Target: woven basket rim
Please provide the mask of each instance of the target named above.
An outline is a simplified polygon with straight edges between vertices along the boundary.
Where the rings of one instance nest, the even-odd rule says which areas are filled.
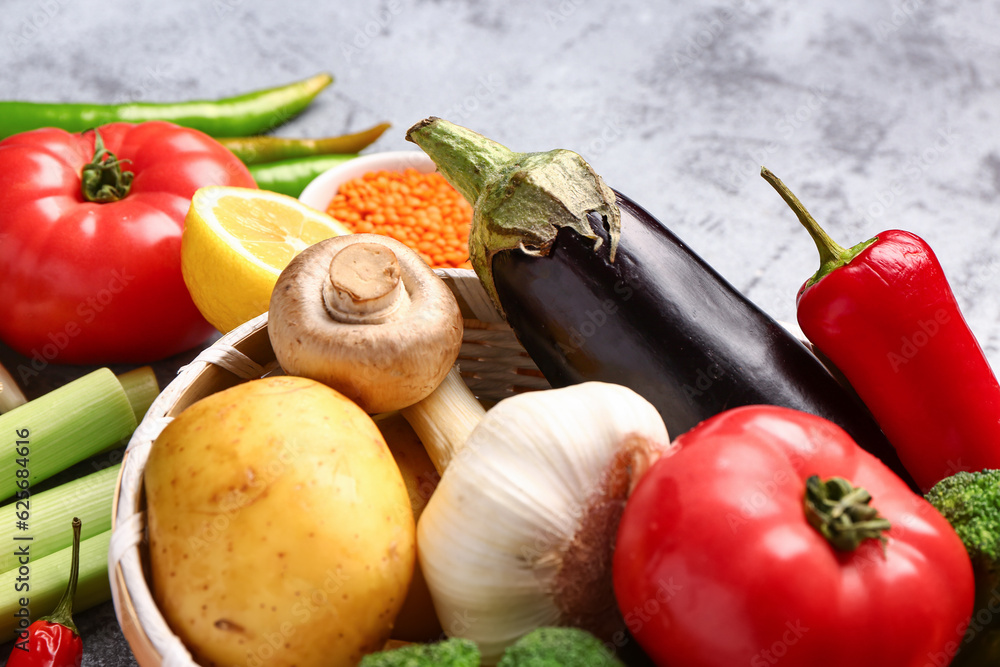
[[[141,667],[198,667],[181,641],[171,630],[156,605],[144,572],[141,548],[145,531],[142,478],[150,447],[171,416],[183,409],[187,391],[205,374],[223,374],[234,385],[278,369],[266,333],[268,313],[264,313],[224,335],[189,364],[179,370],[177,375],[155,399],[130,440],[117,480],[112,509],[112,535],[108,558],[109,576],[116,616],[133,653]],[[492,399],[499,400],[505,392],[548,388],[547,383],[490,301],[474,272],[466,269],[438,269],[437,273],[452,291],[460,305],[466,324],[459,363],[463,377],[476,394],[498,391]],[[787,328],[808,344],[796,326],[781,322]]]
[[[108,559],[109,575],[115,612],[124,635],[140,665],[150,667],[167,664],[173,667],[194,667],[198,666],[179,638],[172,632],[153,599],[150,583],[145,576],[142,544],[145,540],[145,509],[142,482],[146,462],[153,442],[172,417],[193,401],[187,394],[205,374],[230,374],[234,385],[279,370],[266,336],[268,313],[264,313],[224,335],[183,368],[153,402],[129,442],[117,481],[112,507],[112,535]],[[495,387],[497,391],[542,389],[548,386],[487,297],[474,272],[464,269],[442,269],[436,271],[456,296],[466,321],[463,351],[466,343],[473,348],[460,363],[465,376],[466,363],[474,369],[466,379],[470,386]],[[246,347],[255,347],[257,358],[243,353]]]

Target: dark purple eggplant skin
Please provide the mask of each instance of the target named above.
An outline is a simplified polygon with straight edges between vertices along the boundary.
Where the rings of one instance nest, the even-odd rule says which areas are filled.
[[[518,249],[501,251],[493,257],[491,269],[508,324],[550,384],[559,387],[594,380],[627,385],[658,408],[673,438],[726,409],[747,405],[770,404],[796,409],[826,418],[843,428],[859,445],[876,456],[916,490],[916,486],[870,413],[853,392],[843,386],[797,338],[745,297],[660,222],[627,197],[615,191],[621,215],[621,234],[614,261],[609,260],[610,243],[605,222],[596,214],[589,214],[590,227],[603,241],[595,253],[593,241],[568,228],[561,228],[548,255],[536,256]]]

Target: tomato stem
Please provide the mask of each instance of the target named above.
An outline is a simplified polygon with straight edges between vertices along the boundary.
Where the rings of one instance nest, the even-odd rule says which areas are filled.
[[[884,533],[892,528],[890,522],[879,514],[878,510],[870,505],[872,498],[869,492],[863,488],[854,486],[848,481],[839,477],[833,477],[823,482],[819,476],[814,475],[806,480],[805,509],[808,521],[815,528],[839,551],[854,551],[866,539],[878,539],[884,547],[886,540]]]
[[[107,203],[122,200],[128,193],[134,176],[133,172],[121,170],[121,165],[131,160],[120,160],[111,152],[107,150],[99,133],[95,128],[95,151],[92,161],[84,166],[81,173],[82,192],[85,201],[100,203]]]

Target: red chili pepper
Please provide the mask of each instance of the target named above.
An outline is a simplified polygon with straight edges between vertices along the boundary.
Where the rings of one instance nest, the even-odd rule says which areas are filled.
[[[83,645],[78,631],[72,619],[73,600],[76,592],[79,569],[79,556],[81,525],[80,519],[74,518],[72,523],[74,534],[70,576],[68,585],[54,611],[49,615],[33,622],[26,631],[27,637],[19,636],[15,641],[15,647],[7,663],[8,667],[77,667],[81,666]]]
[[[1000,467],[1000,385],[963,315],[941,267],[930,247],[914,234],[893,229],[846,250],[829,237],[782,182],[764,168],[761,173],[789,205],[815,240],[821,256],[821,269],[800,288],[797,298],[798,323],[806,336],[842,372],[871,411],[910,474],[925,492],[940,480],[962,470],[971,471]]]

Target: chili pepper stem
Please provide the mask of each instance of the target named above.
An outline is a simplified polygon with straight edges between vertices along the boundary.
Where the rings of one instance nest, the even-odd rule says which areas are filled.
[[[820,269],[807,281],[807,286],[817,282],[836,269],[848,263],[863,250],[876,241],[876,237],[849,248],[845,248],[834,241],[807,210],[801,202],[788,188],[782,181],[765,167],[761,167],[761,176],[773,187],[792,210],[813,239],[819,252],[820,258]]]
[[[75,634],[80,635],[72,619],[72,613],[79,575],[80,543],[82,523],[80,519],[75,517],[72,522],[73,534],[73,539],[70,576],[67,587],[57,605],[51,614],[41,619],[54,623],[60,624],[68,628]]]

